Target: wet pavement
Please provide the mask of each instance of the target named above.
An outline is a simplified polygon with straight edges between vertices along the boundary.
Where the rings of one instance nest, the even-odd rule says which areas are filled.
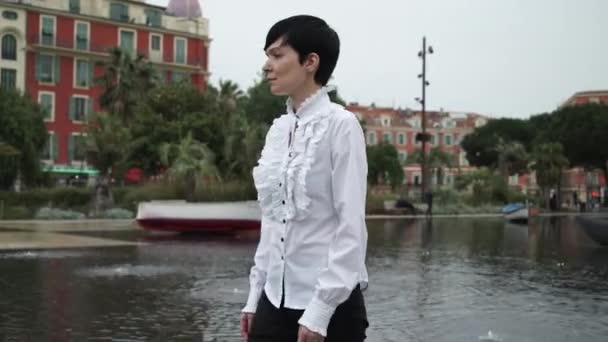
[[[381,220],[368,220],[369,236],[368,259],[370,286],[365,293],[370,323],[367,341],[477,341],[490,330],[503,341],[605,341],[608,331],[608,249],[595,244],[584,235],[572,217],[542,217],[525,226],[504,223],[500,218],[478,217],[474,218],[453,218]],[[0,341],[242,341],[238,334],[238,315],[248,292],[247,275],[258,238],[256,234],[180,235],[149,234],[136,228],[128,221],[0,223],[0,292]]]

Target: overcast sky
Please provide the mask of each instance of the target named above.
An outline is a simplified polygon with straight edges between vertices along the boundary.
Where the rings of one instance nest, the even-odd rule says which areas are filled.
[[[265,58],[262,50],[266,32],[275,21],[296,14],[310,14],[322,17],[339,33],[342,43],[341,55],[332,82],[346,101],[387,106],[419,108],[414,98],[420,95],[420,82],[417,76],[422,68],[418,55],[424,34],[436,52],[428,57],[428,78],[431,84],[427,92],[427,101],[429,109],[475,112],[496,117],[522,117],[553,110],[575,92],[585,90],[608,89],[608,0],[600,0],[359,0],[201,0],[203,15],[210,20],[210,60],[211,82],[217,84],[219,79],[233,80],[246,90],[257,77]],[[151,3],[166,6],[169,0],[147,0]]]

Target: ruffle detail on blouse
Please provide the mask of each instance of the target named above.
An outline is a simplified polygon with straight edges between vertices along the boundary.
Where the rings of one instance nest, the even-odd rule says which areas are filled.
[[[326,88],[322,88],[304,101],[297,113],[293,112],[289,99],[287,105],[288,115],[275,120],[267,136],[266,143],[257,167],[253,170],[254,181],[258,192],[258,198],[263,214],[277,221],[286,220],[300,220],[309,216],[311,200],[307,190],[307,175],[312,167],[317,150],[329,127],[328,117],[332,114],[336,107],[329,99]],[[296,113],[299,118],[291,150],[289,151],[288,142],[293,120],[288,119],[290,115],[296,116]]]

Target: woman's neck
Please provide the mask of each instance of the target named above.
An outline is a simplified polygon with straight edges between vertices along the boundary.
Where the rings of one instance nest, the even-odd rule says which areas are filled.
[[[303,102],[318,91],[322,87],[314,82],[311,82],[301,88],[293,94],[290,95],[290,97],[294,112],[297,112],[300,108]]]

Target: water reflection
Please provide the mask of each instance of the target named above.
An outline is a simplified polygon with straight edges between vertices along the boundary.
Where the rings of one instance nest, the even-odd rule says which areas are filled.
[[[370,288],[365,292],[371,324],[368,341],[476,341],[490,330],[504,341],[604,341],[608,333],[608,249],[597,246],[582,233],[571,217],[539,219],[527,225],[512,225],[498,219],[454,219],[369,221],[368,263],[370,275]],[[247,296],[247,274],[258,235],[153,236],[140,232],[116,232],[73,233],[147,243],[134,246],[69,250],[0,252],[0,341],[238,341],[238,313]]]

